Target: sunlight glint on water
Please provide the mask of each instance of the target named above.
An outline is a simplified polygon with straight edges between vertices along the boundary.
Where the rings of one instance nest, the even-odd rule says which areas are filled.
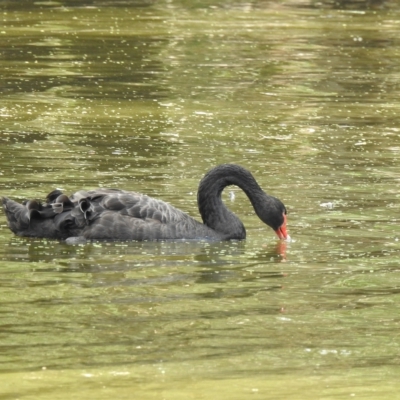
[[[2,56],[0,62],[2,80],[0,172],[0,194],[20,201],[29,198],[43,199],[55,187],[71,193],[82,188],[115,187],[138,191],[165,200],[198,219],[196,192],[199,181],[212,166],[232,161],[248,168],[266,192],[283,200],[288,210],[289,241],[280,241],[255,215],[244,193],[234,187],[223,193],[224,202],[243,220],[248,234],[245,242],[211,243],[100,243],[70,245],[48,240],[17,238],[7,229],[4,214],[0,217],[1,318],[2,322],[1,389],[5,396],[22,399],[117,398],[165,399],[212,398],[247,399],[252,396],[275,399],[396,398],[398,391],[399,216],[398,165],[400,147],[398,111],[399,5],[395,2],[296,2],[186,2],[173,0],[167,3],[138,2],[74,4],[46,2],[5,4],[2,11]]]

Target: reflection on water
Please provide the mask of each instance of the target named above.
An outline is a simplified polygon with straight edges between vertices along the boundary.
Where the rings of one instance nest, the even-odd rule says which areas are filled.
[[[4,2],[2,12],[0,72],[2,76],[0,175],[0,193],[16,199],[41,198],[56,187],[69,193],[82,188],[121,187],[161,198],[197,218],[196,190],[203,174],[217,163],[234,162],[249,168],[265,191],[282,199],[288,209],[288,225],[293,242],[278,242],[254,214],[246,196],[235,187],[223,195],[228,207],[244,221],[248,236],[245,242],[217,243],[166,242],[154,243],[98,243],[70,246],[58,242],[13,237],[0,214],[0,315],[2,320],[0,368],[8,385],[2,391],[10,398],[131,398],[133,392],[142,399],[214,398],[247,399],[251,394],[268,398],[396,398],[398,373],[399,234],[398,156],[400,149],[398,110],[399,6],[395,1],[298,1],[284,2],[190,1],[176,0],[161,2],[127,0],[119,2]]]

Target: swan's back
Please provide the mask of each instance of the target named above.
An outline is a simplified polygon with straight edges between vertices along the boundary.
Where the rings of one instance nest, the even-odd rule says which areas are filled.
[[[57,190],[49,194],[45,203],[30,201],[22,205],[7,198],[3,198],[3,204],[7,217],[10,229],[18,235],[23,236],[65,239],[72,237],[79,237],[89,240],[146,240],[214,238],[215,234],[212,230],[166,202],[152,198],[143,194],[116,189],[98,189],[87,191],[79,191],[68,197]]]

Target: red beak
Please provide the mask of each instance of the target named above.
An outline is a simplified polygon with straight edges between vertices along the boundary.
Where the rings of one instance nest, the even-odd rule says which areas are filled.
[[[278,228],[275,232],[279,238],[280,239],[287,239],[288,237],[286,226],[287,217],[284,213],[283,215],[284,221],[280,228]]]

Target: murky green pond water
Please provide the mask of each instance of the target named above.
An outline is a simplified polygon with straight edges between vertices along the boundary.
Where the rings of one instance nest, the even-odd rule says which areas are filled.
[[[400,5],[394,1],[199,1],[170,0],[157,2],[143,1],[84,1],[0,2],[1,23],[0,68],[1,81],[0,194],[16,199],[41,198],[56,187],[69,193],[81,188],[120,187],[159,197],[197,217],[196,193],[199,180],[208,169],[220,163],[236,162],[250,169],[264,189],[283,200],[289,211],[288,223],[293,242],[283,244],[257,219],[245,195],[234,188],[235,200],[224,194],[229,207],[242,218],[249,236],[243,243],[107,243],[70,246],[48,240],[17,238],[8,230],[3,212],[0,217],[0,399],[241,399],[391,399],[400,398],[400,296],[399,159]]]

